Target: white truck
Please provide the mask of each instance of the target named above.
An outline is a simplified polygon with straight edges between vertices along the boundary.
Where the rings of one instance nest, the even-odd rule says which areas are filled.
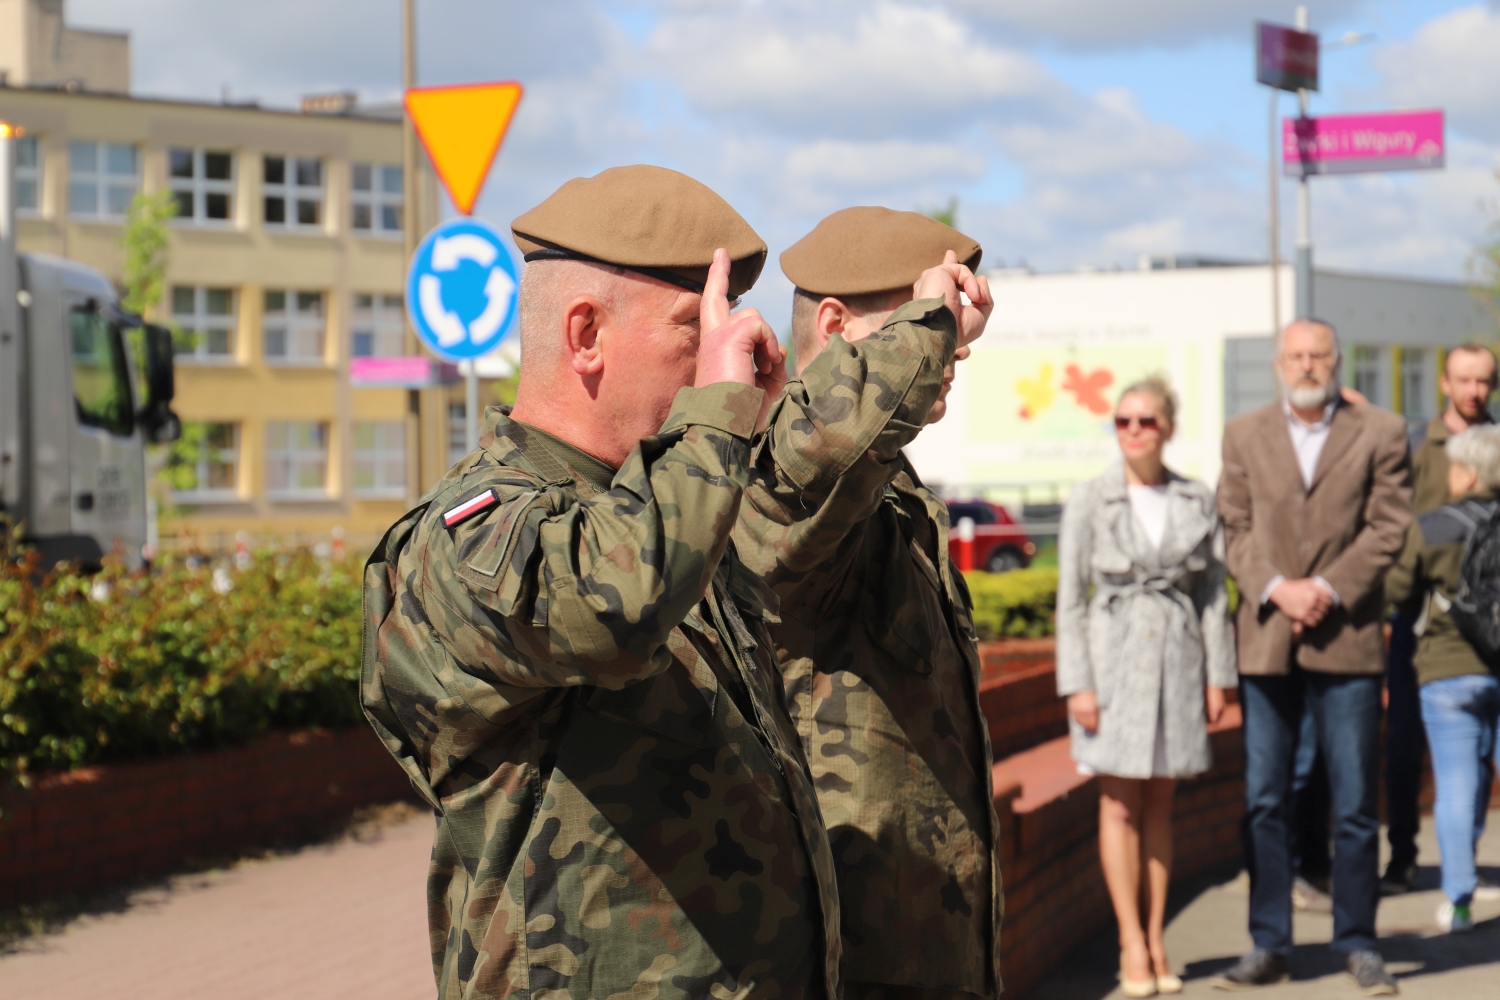
[[[174,393],[172,336],[167,329],[149,324],[120,308],[114,285],[100,272],[61,257],[17,252],[15,208],[15,129],[0,121],[0,511],[41,554],[44,569],[63,559],[94,566],[111,553],[134,567],[149,557],[146,444],[175,441],[181,424],[169,407]]]

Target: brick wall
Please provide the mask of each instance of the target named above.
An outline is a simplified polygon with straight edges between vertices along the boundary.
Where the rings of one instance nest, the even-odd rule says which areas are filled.
[[[1055,639],[1037,640],[1010,640],[982,643],[980,647],[982,670],[980,690],[980,707],[989,723],[990,738],[995,759],[1000,760],[1067,733],[1066,703],[1057,697],[1055,677]]]
[[[0,906],[11,906],[77,892],[92,892],[122,881],[168,873],[191,859],[224,856],[245,848],[316,831],[345,818],[358,806],[410,797],[410,783],[367,726],[338,731],[315,730],[273,734],[244,747],[141,762],[107,765],[43,777],[31,790],[8,793],[0,804]]]

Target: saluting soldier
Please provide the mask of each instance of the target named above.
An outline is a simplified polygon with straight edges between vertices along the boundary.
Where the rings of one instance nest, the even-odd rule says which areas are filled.
[[[673,170],[635,165],[571,181],[512,225],[526,259],[519,301],[523,364],[516,406],[488,409],[482,442],[388,532],[366,568],[363,703],[371,723],[437,814],[428,903],[434,970],[442,998],[838,998],[838,910],[831,856],[797,737],[782,707],[768,626],[776,621],[774,596],[736,558],[729,538],[748,477],[751,435],[785,381],[784,354],[768,326],[751,309],[730,318],[728,299],[750,289],[765,262],[766,246],[745,221],[709,188]]]
[[[946,503],[924,486],[901,450],[925,425],[942,417],[956,362],[966,357],[993,309],[987,281],[973,274],[982,253],[976,241],[920,214],[862,206],[834,213],[780,257],[783,270],[794,284],[793,333],[800,372],[771,411],[768,430],[758,438],[735,542],[741,556],[780,596],[782,623],[773,629],[788,702],[810,763],[834,853],[841,900],[845,995],[852,1000],[991,997],[999,993],[998,936],[1001,908],[987,727],[978,707],[979,662],[967,587],[949,559]]]

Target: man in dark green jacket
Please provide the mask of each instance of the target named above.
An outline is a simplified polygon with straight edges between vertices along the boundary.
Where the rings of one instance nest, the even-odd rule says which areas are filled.
[[[1478,886],[1473,849],[1485,823],[1489,787],[1488,760],[1495,755],[1497,722],[1500,718],[1500,683],[1460,630],[1449,612],[1458,589],[1467,545],[1475,530],[1500,508],[1500,426],[1476,426],[1447,439],[1448,491],[1458,500],[1422,514],[1411,527],[1403,552],[1386,577],[1386,597],[1414,619],[1417,642],[1414,664],[1420,689],[1420,701],[1437,787],[1436,817],[1446,900],[1438,910],[1437,921],[1445,931],[1463,931],[1473,927],[1470,906]]]
[[[944,500],[925,487],[900,449],[943,412],[955,365],[982,331],[992,306],[987,281],[973,275],[981,248],[962,233],[918,214],[866,207],[835,213],[782,255],[782,268],[796,286],[793,325],[800,371],[773,408],[766,433],[758,437],[734,543],[744,560],[781,598],[782,620],[773,630],[787,701],[808,756],[835,857],[842,913],[844,995],[850,1000],[970,1000],[998,993],[1000,893],[987,730],[977,703],[978,659],[967,588],[948,556],[948,516]]]

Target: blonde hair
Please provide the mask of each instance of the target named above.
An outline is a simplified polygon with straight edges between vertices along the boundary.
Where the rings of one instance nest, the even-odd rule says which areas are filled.
[[[1175,429],[1177,406],[1177,398],[1165,376],[1158,374],[1152,374],[1132,382],[1121,391],[1117,399],[1116,410],[1125,397],[1135,394],[1148,394],[1155,398],[1161,411],[1161,415],[1170,427]]]

